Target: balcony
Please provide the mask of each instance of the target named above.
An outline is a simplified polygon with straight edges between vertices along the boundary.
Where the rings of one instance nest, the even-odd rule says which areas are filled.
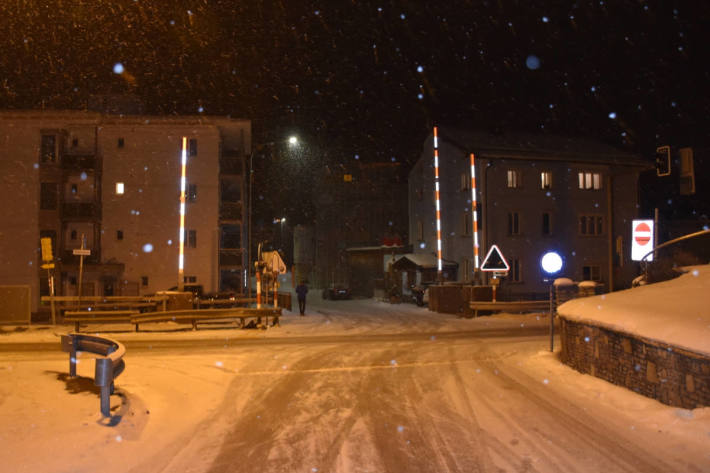
[[[100,206],[93,202],[82,202],[78,203],[64,203],[62,206],[62,219],[84,219],[95,220],[100,218]]]
[[[229,152],[224,152],[219,160],[220,166],[220,174],[237,175],[242,175],[242,157],[241,157],[235,153]]]
[[[221,221],[242,221],[243,217],[243,207],[241,202],[220,202],[220,210],[219,217]]]
[[[242,267],[243,263],[243,259],[244,249],[220,249],[219,256],[219,264],[221,268],[226,266],[233,267]]]
[[[68,169],[94,169],[96,165],[96,159],[94,155],[81,155],[63,154],[61,161],[62,167]]]

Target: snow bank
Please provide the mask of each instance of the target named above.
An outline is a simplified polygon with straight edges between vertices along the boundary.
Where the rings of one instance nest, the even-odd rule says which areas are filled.
[[[559,314],[571,320],[585,322],[672,345],[710,356],[710,264],[685,268],[686,272],[676,279],[603,295],[575,299],[562,304],[558,309]]]

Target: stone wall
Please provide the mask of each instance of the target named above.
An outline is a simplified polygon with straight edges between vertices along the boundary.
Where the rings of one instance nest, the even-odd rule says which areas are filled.
[[[560,315],[561,358],[563,362],[581,372],[595,376],[627,388],[668,405],[690,409],[706,406],[710,406],[710,357],[655,341],[624,333],[614,331],[587,323],[572,321]]]

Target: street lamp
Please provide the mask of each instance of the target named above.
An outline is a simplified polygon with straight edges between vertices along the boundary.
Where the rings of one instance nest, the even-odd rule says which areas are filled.
[[[297,137],[294,135],[293,135],[288,138],[288,142],[290,146],[297,146],[299,143],[298,137]]]
[[[562,270],[563,264],[563,259],[556,251],[549,251],[543,255],[540,261],[540,266],[547,275],[546,281],[550,281],[549,290],[549,304],[550,327],[549,331],[550,335],[550,351],[554,352],[554,320],[553,297],[553,276]]]

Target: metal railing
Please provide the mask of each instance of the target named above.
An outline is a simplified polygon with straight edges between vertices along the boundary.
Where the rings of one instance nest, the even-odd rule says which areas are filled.
[[[76,378],[76,362],[77,352],[83,351],[101,355],[105,358],[96,358],[94,384],[101,388],[100,399],[100,409],[103,416],[110,417],[110,396],[114,391],[114,380],[125,370],[125,363],[123,359],[125,348],[120,342],[107,338],[82,334],[68,334],[61,337],[62,351],[69,353],[70,361],[69,374],[71,378]]]

